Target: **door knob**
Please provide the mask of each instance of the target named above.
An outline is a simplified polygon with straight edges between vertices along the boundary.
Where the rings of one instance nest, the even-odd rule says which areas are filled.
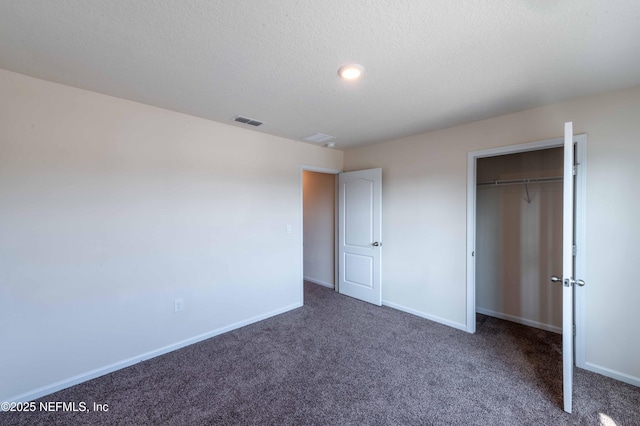
[[[379,242],[376,242],[372,243],[372,246],[378,247],[380,244]]]
[[[563,283],[565,287],[569,287],[575,284],[581,287],[585,285],[585,282],[582,280],[575,280],[571,278],[568,278],[563,281],[562,277],[552,276],[551,279],[552,282],[561,282]]]
[[[555,283],[558,282],[562,283],[564,287],[569,287],[573,284],[573,280],[568,278],[564,279],[562,277],[552,276],[551,279],[551,281]]]

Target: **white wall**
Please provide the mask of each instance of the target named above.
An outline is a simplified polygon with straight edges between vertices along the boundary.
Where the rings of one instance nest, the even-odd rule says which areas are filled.
[[[127,363],[144,354],[155,354],[203,334],[218,332],[301,305],[300,163],[341,170],[343,153],[52,83],[0,70],[0,316],[3,329],[0,357],[0,401],[42,394]],[[174,298],[183,298],[185,310],[174,314]],[[285,225],[292,224],[293,233],[288,236]]]
[[[304,264],[304,279],[328,287],[334,287],[335,261],[335,189],[336,185],[335,175],[304,170],[303,175],[303,202]]]
[[[640,176],[640,119],[640,86],[632,89],[552,105],[345,152],[345,170],[383,167],[383,232],[385,236],[385,258],[383,268],[383,301],[463,329],[466,322],[466,210],[467,152],[562,137],[564,121],[573,121],[575,134],[587,133],[586,234],[586,255],[586,286],[583,290],[586,298],[586,360],[588,368],[640,385],[640,340],[637,329],[637,314],[640,301],[640,289],[632,267],[640,257],[640,224],[638,220],[640,198],[635,197]]]
[[[548,278],[553,275],[562,276],[562,219],[563,189],[562,182],[546,182],[514,185],[478,185],[476,195],[476,307],[478,312],[561,333],[562,323],[562,286],[552,284]],[[559,148],[477,159],[477,182],[528,178],[563,177],[563,150]]]

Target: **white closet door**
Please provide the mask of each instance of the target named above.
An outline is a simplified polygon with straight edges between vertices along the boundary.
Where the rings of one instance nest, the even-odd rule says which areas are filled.
[[[575,233],[574,222],[575,214],[574,197],[575,185],[574,174],[578,171],[575,166],[573,128],[572,122],[567,122],[565,126],[564,135],[564,176],[563,199],[563,278],[552,277],[553,281],[562,283],[563,289],[563,387],[564,411],[571,413],[572,409],[573,376],[574,356],[574,285],[585,286],[584,281],[575,278],[575,265],[573,251],[575,240]]]

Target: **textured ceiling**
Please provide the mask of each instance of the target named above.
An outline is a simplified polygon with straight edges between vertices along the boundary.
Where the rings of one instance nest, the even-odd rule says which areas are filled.
[[[346,149],[490,117],[577,97],[640,84],[640,0],[460,0],[351,1],[339,0],[200,0],[0,0],[0,68],[239,126],[231,120],[238,113],[267,123],[255,130],[298,140],[317,132],[334,135],[337,149]],[[341,81],[336,73],[340,66],[353,61],[366,67],[362,79],[356,82]]]

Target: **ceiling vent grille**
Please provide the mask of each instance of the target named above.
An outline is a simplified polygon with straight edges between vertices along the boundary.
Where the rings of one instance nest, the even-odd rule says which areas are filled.
[[[233,120],[237,122],[257,127],[263,124],[264,124],[264,122],[254,119],[243,116],[239,115],[235,116]]]
[[[321,133],[316,133],[316,134],[303,138],[303,139],[307,141],[321,143],[321,142],[325,142],[332,139],[336,138],[333,136]]]

